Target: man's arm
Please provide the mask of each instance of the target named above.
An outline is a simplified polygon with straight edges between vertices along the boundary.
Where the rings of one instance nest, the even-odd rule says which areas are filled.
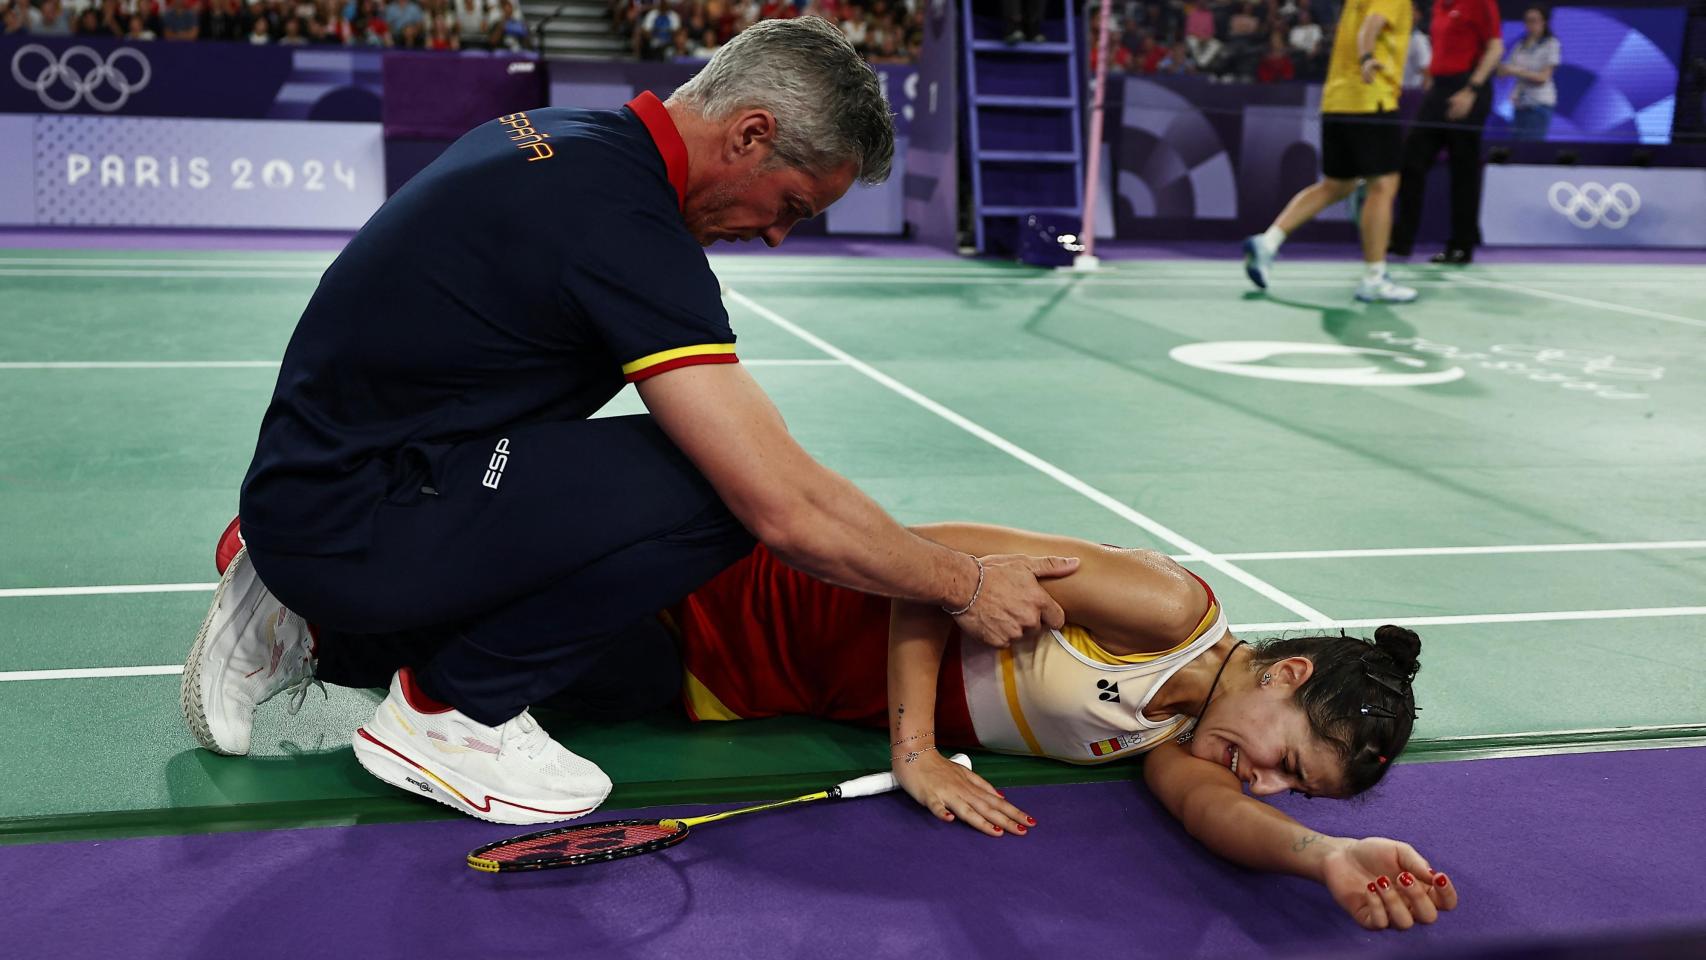
[[[1454,121],[1464,119],[1471,111],[1487,79],[1498,67],[1505,49],[1498,31],[1499,23],[1496,6],[1491,6],[1491,34],[1465,86],[1450,97],[1447,106],[1447,118]]]
[[[638,382],[640,396],[663,430],[704,474],[735,516],[789,565],[822,580],[863,591],[958,610],[970,606],[957,620],[963,631],[1000,647],[1042,626],[1057,627],[1064,622],[1061,608],[1037,583],[1035,578],[1066,576],[1077,567],[1071,558],[990,557],[980,560],[920,538],[903,528],[846,479],[817,463],[791,436],[774,405],[740,364],[707,364],[680,368]]]
[[[1357,35],[1357,49],[1362,77],[1364,83],[1372,83],[1375,74],[1384,69],[1375,54],[1378,35],[1388,24],[1387,18],[1379,12],[1369,14],[1363,21]]]
[[[1478,88],[1483,85],[1496,68],[1503,57],[1505,49],[1501,38],[1496,35],[1490,39],[1473,71],[1469,82],[1470,86]]]
[[[1453,909],[1457,903],[1456,889],[1408,844],[1383,838],[1356,839],[1328,836],[1312,830],[1268,804],[1244,794],[1236,776],[1220,765],[1196,758],[1178,744],[1168,742],[1144,757],[1145,784],[1191,836],[1222,858],[1252,869],[1293,874],[1323,883],[1341,907],[1367,929],[1408,928],[1415,923],[1432,924],[1440,911]]]

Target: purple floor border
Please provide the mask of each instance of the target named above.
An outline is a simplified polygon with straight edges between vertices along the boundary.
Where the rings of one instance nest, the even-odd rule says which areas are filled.
[[[171,230],[15,229],[0,231],[0,248],[115,250],[218,250],[267,252],[340,250],[352,234],[339,231],[311,232],[216,230]],[[773,252],[759,243],[717,245],[710,252],[720,255],[784,255],[937,259],[960,259],[949,251],[892,237],[842,237],[812,236],[793,238]],[[1579,263],[1662,265],[1706,265],[1706,249],[1631,249],[1560,247],[1552,248],[1484,248],[1476,253],[1478,264]],[[1239,256],[1236,243],[1189,241],[1158,243],[1110,240],[1098,246],[1098,255],[1110,261],[1157,260],[1236,260]],[[1352,244],[1294,242],[1286,244],[1283,255],[1287,261],[1356,261],[1361,255]],[[1413,264],[1426,264],[1426,252],[1408,260]]]
[[[0,848],[0,874],[10,919],[55,958],[405,956],[797,958],[807,956],[886,957],[1467,957],[1513,942],[1566,944],[1706,927],[1706,901],[1699,896],[1698,865],[1706,860],[1706,832],[1699,829],[1698,787],[1706,781],[1706,748],[1403,765],[1369,799],[1346,803],[1285,798],[1278,805],[1326,833],[1391,834],[1411,840],[1459,885],[1463,905],[1436,925],[1400,934],[1362,932],[1312,882],[1239,870],[1202,852],[1135,783],[1014,788],[1007,795],[1040,821],[1029,837],[991,839],[931,820],[901,795],[814,806],[702,828],[682,846],[653,856],[582,869],[497,877],[467,871],[460,856],[482,842],[524,831],[463,820]]]

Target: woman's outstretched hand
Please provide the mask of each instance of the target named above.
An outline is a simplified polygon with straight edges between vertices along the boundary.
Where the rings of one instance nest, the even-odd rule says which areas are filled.
[[[1391,928],[1402,930],[1416,925],[1436,922],[1441,911],[1453,910],[1458,902],[1457,888],[1443,873],[1437,873],[1411,845],[1395,840],[1373,837],[1347,842],[1322,862],[1321,878],[1338,904],[1364,928],[1375,930]]]
[[[1010,803],[990,784],[980,776],[952,762],[933,749],[917,754],[910,763],[903,756],[893,759],[892,770],[900,785],[920,804],[941,820],[951,822],[957,819],[991,836],[1001,836],[1007,832],[1022,836],[1037,822]]]

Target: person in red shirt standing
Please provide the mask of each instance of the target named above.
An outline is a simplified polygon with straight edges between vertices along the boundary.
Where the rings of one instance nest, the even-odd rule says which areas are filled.
[[[1442,146],[1448,151],[1451,183],[1451,234],[1445,251],[1431,258],[1436,263],[1468,264],[1480,239],[1478,220],[1481,186],[1481,145],[1483,126],[1492,104],[1487,82],[1503,56],[1500,15],[1496,0],[1434,0],[1430,34],[1433,56],[1425,82],[1427,93],[1406,139],[1397,214],[1390,252],[1400,256],[1410,255],[1421,217],[1427,175]]]

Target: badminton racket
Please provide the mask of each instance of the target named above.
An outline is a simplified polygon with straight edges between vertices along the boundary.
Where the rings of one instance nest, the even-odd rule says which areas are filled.
[[[544,830],[481,846],[468,854],[466,863],[474,870],[491,873],[541,870],[598,863],[656,852],[685,841],[692,828],[738,816],[829,799],[852,799],[893,791],[899,787],[893,773],[883,772],[848,780],[826,790],[775,802],[696,817],[649,820],[614,820]],[[970,770],[972,761],[964,753],[951,757],[952,761]]]

